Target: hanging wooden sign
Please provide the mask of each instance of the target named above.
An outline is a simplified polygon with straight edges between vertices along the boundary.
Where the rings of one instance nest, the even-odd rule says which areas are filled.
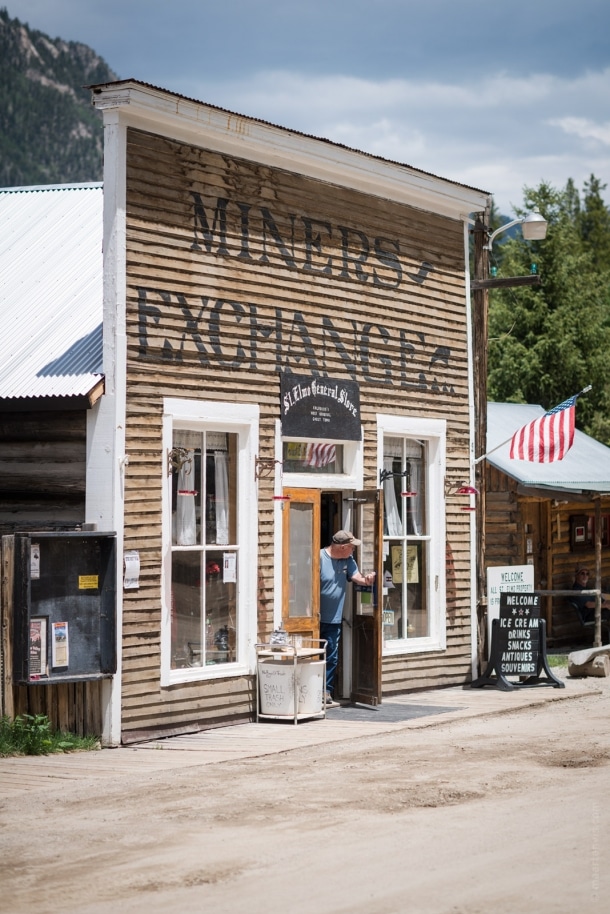
[[[358,384],[351,380],[326,378],[312,375],[296,375],[289,372],[281,372],[281,409],[282,435],[287,436],[305,438],[323,438],[337,440],[361,440],[360,398]]]

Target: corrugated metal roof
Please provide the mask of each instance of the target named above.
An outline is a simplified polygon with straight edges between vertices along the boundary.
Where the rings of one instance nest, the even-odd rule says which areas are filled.
[[[515,431],[544,414],[543,407],[536,405],[489,402],[487,416],[487,442],[488,462],[522,485],[571,492],[610,492],[610,449],[593,438],[576,429],[573,446],[562,460],[546,464],[509,459],[510,441]]]
[[[102,379],[103,262],[102,257],[103,220],[103,184],[97,184],[55,185],[0,189],[0,399],[67,397],[86,396]]]

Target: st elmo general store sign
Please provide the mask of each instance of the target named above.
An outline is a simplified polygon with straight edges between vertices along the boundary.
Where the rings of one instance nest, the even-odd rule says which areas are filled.
[[[360,402],[358,385],[353,381],[297,375],[285,371],[281,375],[281,409],[282,435],[287,436],[318,438],[329,438],[343,440],[361,440]]]

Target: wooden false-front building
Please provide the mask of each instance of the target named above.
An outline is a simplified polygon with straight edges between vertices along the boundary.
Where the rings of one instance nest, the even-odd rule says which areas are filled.
[[[468,263],[469,215],[489,206],[487,193],[420,171],[220,109],[134,81],[92,86],[93,103],[104,114],[104,393],[88,414],[85,524],[117,535],[117,671],[101,690],[106,745],[252,720],[255,712],[256,646],[282,626],[297,644],[319,635],[319,552],[339,528],[351,529],[362,542],[355,555],[361,570],[378,572],[375,594],[348,593],[337,694],[373,705],[398,692],[463,683],[471,677],[476,656],[474,597],[474,496],[459,490],[471,481],[474,425]]]
[[[577,429],[573,446],[561,461],[544,464],[509,459],[510,439],[515,431],[542,415],[544,411],[541,406],[503,403],[489,403],[486,472],[486,567],[533,565],[534,589],[542,591],[569,591],[574,583],[576,566],[583,563],[591,570],[590,586],[594,588],[597,561],[596,526],[600,528],[599,561],[600,582],[604,592],[610,591],[610,449]],[[544,597],[549,644],[577,644],[592,633],[584,631],[566,595]]]

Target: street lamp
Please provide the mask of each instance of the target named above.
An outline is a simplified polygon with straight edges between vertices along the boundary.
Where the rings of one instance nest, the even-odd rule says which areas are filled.
[[[489,215],[488,211],[477,215],[473,229],[474,239],[474,270],[470,285],[472,297],[473,343],[473,374],[475,417],[475,485],[480,493],[476,507],[476,551],[478,647],[478,664],[480,669],[484,657],[483,648],[486,629],[487,605],[485,559],[486,550],[485,531],[486,498],[485,481],[485,461],[479,458],[486,453],[487,415],[487,352],[488,330],[488,293],[490,289],[497,288],[540,284],[540,275],[533,275],[516,277],[490,278],[489,260],[493,242],[498,235],[517,225],[521,225],[523,237],[528,241],[545,239],[548,224],[539,212],[533,212],[509,222],[490,234],[487,223]]]
[[[483,246],[485,250],[491,251],[493,242],[497,235],[504,232],[517,225],[522,225],[522,230],[523,238],[528,241],[533,240],[544,240],[546,236],[548,224],[544,218],[539,212],[535,211],[523,217],[518,218],[502,226],[493,232],[489,237],[487,243]]]

